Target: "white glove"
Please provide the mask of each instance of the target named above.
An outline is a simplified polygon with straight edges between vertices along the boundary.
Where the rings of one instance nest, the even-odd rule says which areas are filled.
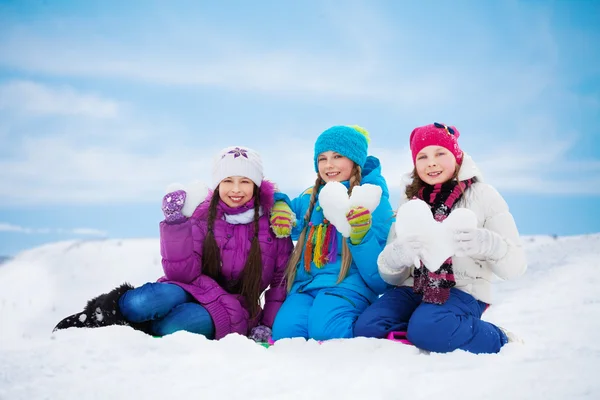
[[[423,247],[423,243],[418,235],[411,235],[409,236],[405,236],[387,245],[380,254],[378,262],[385,265],[391,271],[399,270],[407,266],[411,266],[416,263],[417,260]]]
[[[381,277],[384,281],[392,285],[399,286],[410,276],[411,266],[418,261],[420,249],[422,248],[422,243],[417,236],[404,237],[387,245],[378,257],[378,270]]]
[[[507,253],[508,247],[504,239],[499,234],[484,228],[466,229],[455,231],[454,239],[456,248],[455,255],[459,257],[463,257],[467,256],[480,259],[484,259],[497,260],[502,258]]]

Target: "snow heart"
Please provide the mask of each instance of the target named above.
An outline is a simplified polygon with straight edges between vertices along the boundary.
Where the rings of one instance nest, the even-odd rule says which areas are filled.
[[[367,209],[372,213],[377,207],[381,199],[382,191],[380,186],[369,184],[354,187],[350,198],[348,195],[348,190],[341,182],[328,182],[319,193],[319,203],[323,211],[324,217],[330,221],[342,235],[346,238],[350,236],[351,228],[346,218],[347,213],[354,207],[361,206]]]
[[[444,221],[440,222],[435,221],[429,205],[423,201],[418,199],[408,201],[399,208],[396,216],[395,229],[397,236],[397,241],[401,241],[410,236],[418,236],[423,245],[421,259],[416,257],[414,261],[416,266],[420,265],[419,261],[422,261],[429,271],[434,272],[450,257],[454,255],[456,250],[455,242],[453,238],[455,230],[477,228],[477,217],[472,211],[464,208],[458,208],[452,211]]]
[[[199,204],[208,196],[209,190],[206,185],[199,181],[195,181],[185,186],[179,183],[175,183],[168,186],[166,193],[170,193],[179,190],[184,190],[186,193],[186,199],[183,207],[181,211],[182,214],[187,217],[191,217]]]

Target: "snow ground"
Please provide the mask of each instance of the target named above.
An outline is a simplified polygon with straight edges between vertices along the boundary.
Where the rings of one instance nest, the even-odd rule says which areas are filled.
[[[241,336],[231,335],[217,343],[183,331],[158,340],[121,326],[98,329],[71,329],[52,334],[52,328],[63,317],[80,310],[89,299],[127,280],[136,286],[161,276],[158,239],[112,240],[55,243],[24,252],[0,267],[0,400],[25,399],[213,398],[242,399],[423,399],[435,396],[446,399],[600,399],[600,382],[596,377],[600,362],[600,275],[600,234],[552,238],[544,236],[525,237],[530,269],[521,279],[495,284],[496,303],[484,314],[486,319],[516,333],[525,340],[525,344],[508,344],[498,355],[474,355],[460,351],[449,354],[422,354],[416,348],[382,340],[358,338],[319,344],[301,339],[285,340],[266,350]]]

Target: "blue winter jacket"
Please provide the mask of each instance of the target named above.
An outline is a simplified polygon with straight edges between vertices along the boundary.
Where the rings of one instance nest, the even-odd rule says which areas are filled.
[[[385,179],[381,174],[380,161],[375,157],[369,156],[362,171],[361,185],[367,183],[382,187],[382,195],[380,203],[372,215],[372,226],[359,245],[353,245],[349,239],[343,238],[341,234],[337,232],[338,254],[335,262],[325,264],[321,269],[311,262],[310,272],[306,271],[303,264],[304,250],[297,268],[297,273],[290,293],[300,292],[337,286],[352,290],[364,296],[371,302],[389,286],[382,280],[378,272],[377,261],[378,256],[385,246],[389,230],[394,220],[392,208],[389,201],[389,192]],[[304,226],[304,217],[308,209],[313,188],[311,187],[293,200],[285,199],[297,217],[297,224],[292,233],[293,240],[297,240]],[[346,278],[336,285],[341,266],[342,252],[342,240],[346,240],[352,255],[352,263]],[[311,222],[315,225],[322,224],[324,217],[317,197],[311,218]],[[349,181],[343,181],[344,186],[349,187]]]

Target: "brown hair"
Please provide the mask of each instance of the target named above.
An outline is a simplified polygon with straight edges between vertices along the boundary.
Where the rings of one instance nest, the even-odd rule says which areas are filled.
[[[408,199],[412,199],[413,197],[417,196],[420,190],[427,185],[419,176],[415,166],[411,174],[412,182],[406,187],[405,194]],[[459,172],[460,174],[461,164],[456,163],[456,169],[451,179],[452,180],[458,180]],[[476,182],[478,180],[475,178],[473,178],[473,182]],[[461,189],[464,195],[464,190],[461,185]]]
[[[286,268],[287,290],[290,291],[294,282],[298,265],[305,246],[307,232],[315,203],[317,199],[317,194],[325,182],[318,174],[313,188],[308,208],[304,216],[304,227],[301,233],[294,249],[290,257]],[[337,283],[340,283],[346,276],[352,261],[352,256],[348,247],[347,240],[342,240],[342,257],[340,271],[338,277]],[[349,181],[349,185],[348,194],[350,195],[354,187],[360,185],[362,172],[361,167],[354,163],[353,169]]]
[[[251,248],[244,267],[238,280],[234,281],[226,281],[221,274],[221,264],[220,251],[213,232],[214,223],[216,216],[217,206],[220,199],[218,185],[215,189],[208,208],[207,229],[207,233],[203,243],[202,267],[203,273],[221,284],[228,292],[242,295],[246,300],[251,318],[256,317],[260,311],[260,288],[262,277],[262,261],[260,245],[258,238],[259,228],[259,211],[260,203],[258,186],[254,185],[254,235],[252,239]]]

